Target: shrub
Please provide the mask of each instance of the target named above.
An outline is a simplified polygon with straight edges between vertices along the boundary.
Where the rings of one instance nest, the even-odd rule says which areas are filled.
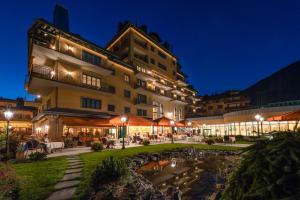
[[[216,139],[215,137],[215,142],[220,143],[224,142],[223,141],[222,137],[217,137]]]
[[[143,144],[144,146],[148,146],[150,143],[150,141],[148,140],[143,140]]]
[[[0,199],[18,199],[18,185],[16,175],[14,169],[10,166],[12,165],[5,163],[7,164],[0,164]]]
[[[215,143],[213,139],[209,139],[205,141],[208,145],[211,145]]]
[[[73,146],[73,140],[70,138],[65,138],[64,141],[64,146],[67,148],[72,148]]]
[[[290,132],[286,133],[275,134],[273,140],[260,140],[245,150],[245,155],[237,169],[232,175],[226,188],[222,193],[221,198],[223,200],[239,199],[243,200],[266,199],[299,199],[300,195],[300,148],[300,133],[295,133]]]
[[[30,154],[29,155],[29,159],[33,161],[37,161],[45,159],[47,155],[47,153],[43,152],[35,152]]]
[[[103,149],[104,148],[102,143],[96,142],[92,144],[91,149],[94,151],[99,152],[97,151],[102,151]]]
[[[120,180],[120,179],[125,177],[129,174],[129,170],[124,160],[116,159],[113,157],[109,157],[102,161],[103,162],[99,165],[98,165],[92,176],[93,177],[92,182],[93,187],[96,188],[100,185]]]

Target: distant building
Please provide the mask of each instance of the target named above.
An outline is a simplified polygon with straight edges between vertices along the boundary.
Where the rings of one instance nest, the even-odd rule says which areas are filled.
[[[202,96],[201,100],[197,104],[199,108],[196,110],[197,112],[191,115],[198,116],[204,116],[221,115],[225,113],[244,109],[249,108],[250,104],[250,100],[248,96],[245,94],[237,90],[231,90],[233,91],[229,91],[219,94]]]
[[[14,114],[12,119],[10,123],[12,136],[14,136],[18,137],[22,140],[28,139],[29,137],[32,133],[32,125],[31,121],[33,117],[37,114],[37,110],[39,105],[39,102],[32,101],[28,101],[24,100],[21,98],[14,99],[0,98],[0,109],[3,111],[9,107],[10,109]],[[3,113],[1,113],[0,118],[0,131],[5,133],[6,129],[7,120],[4,117]]]

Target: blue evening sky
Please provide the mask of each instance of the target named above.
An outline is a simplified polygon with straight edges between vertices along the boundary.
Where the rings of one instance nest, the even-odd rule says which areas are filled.
[[[52,22],[52,15],[55,4],[58,3],[64,6],[69,10],[70,24],[71,31],[79,34],[89,40],[103,46],[111,39],[116,32],[118,22],[128,19],[137,24],[148,24],[148,31],[155,31],[159,33],[162,39],[167,41],[173,45],[174,53],[179,57],[185,73],[189,76],[188,80],[196,87],[201,94],[220,92],[231,89],[243,89],[283,67],[300,59],[300,1],[269,0],[271,1],[257,0],[216,1],[212,0],[203,1],[189,0],[176,1],[158,0],[145,1],[137,0],[111,0],[107,1],[85,0],[48,1],[44,0],[39,0],[14,1],[1,1],[0,24],[1,29],[0,36],[2,47],[0,55],[1,64],[0,85],[0,96],[12,98],[29,96],[24,89],[25,76],[27,72],[27,30],[36,18],[43,18]]]

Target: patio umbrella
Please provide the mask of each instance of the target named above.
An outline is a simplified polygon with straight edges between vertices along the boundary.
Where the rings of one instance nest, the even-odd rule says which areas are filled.
[[[296,130],[300,119],[300,110],[291,112],[281,115],[275,116],[268,118],[268,121],[296,121],[295,128],[294,126],[294,131]]]
[[[151,126],[153,125],[152,121],[149,120],[143,117],[140,117],[132,114],[129,114],[125,115],[127,119],[126,125],[129,126]],[[124,124],[121,120],[122,117],[124,117],[120,115],[120,116],[113,117],[109,120],[109,124],[116,126],[122,126]]]

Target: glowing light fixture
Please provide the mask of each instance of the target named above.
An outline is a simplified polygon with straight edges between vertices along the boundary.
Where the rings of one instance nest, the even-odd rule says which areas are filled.
[[[171,167],[174,168],[176,167],[176,160],[177,159],[173,158],[171,160]]]

